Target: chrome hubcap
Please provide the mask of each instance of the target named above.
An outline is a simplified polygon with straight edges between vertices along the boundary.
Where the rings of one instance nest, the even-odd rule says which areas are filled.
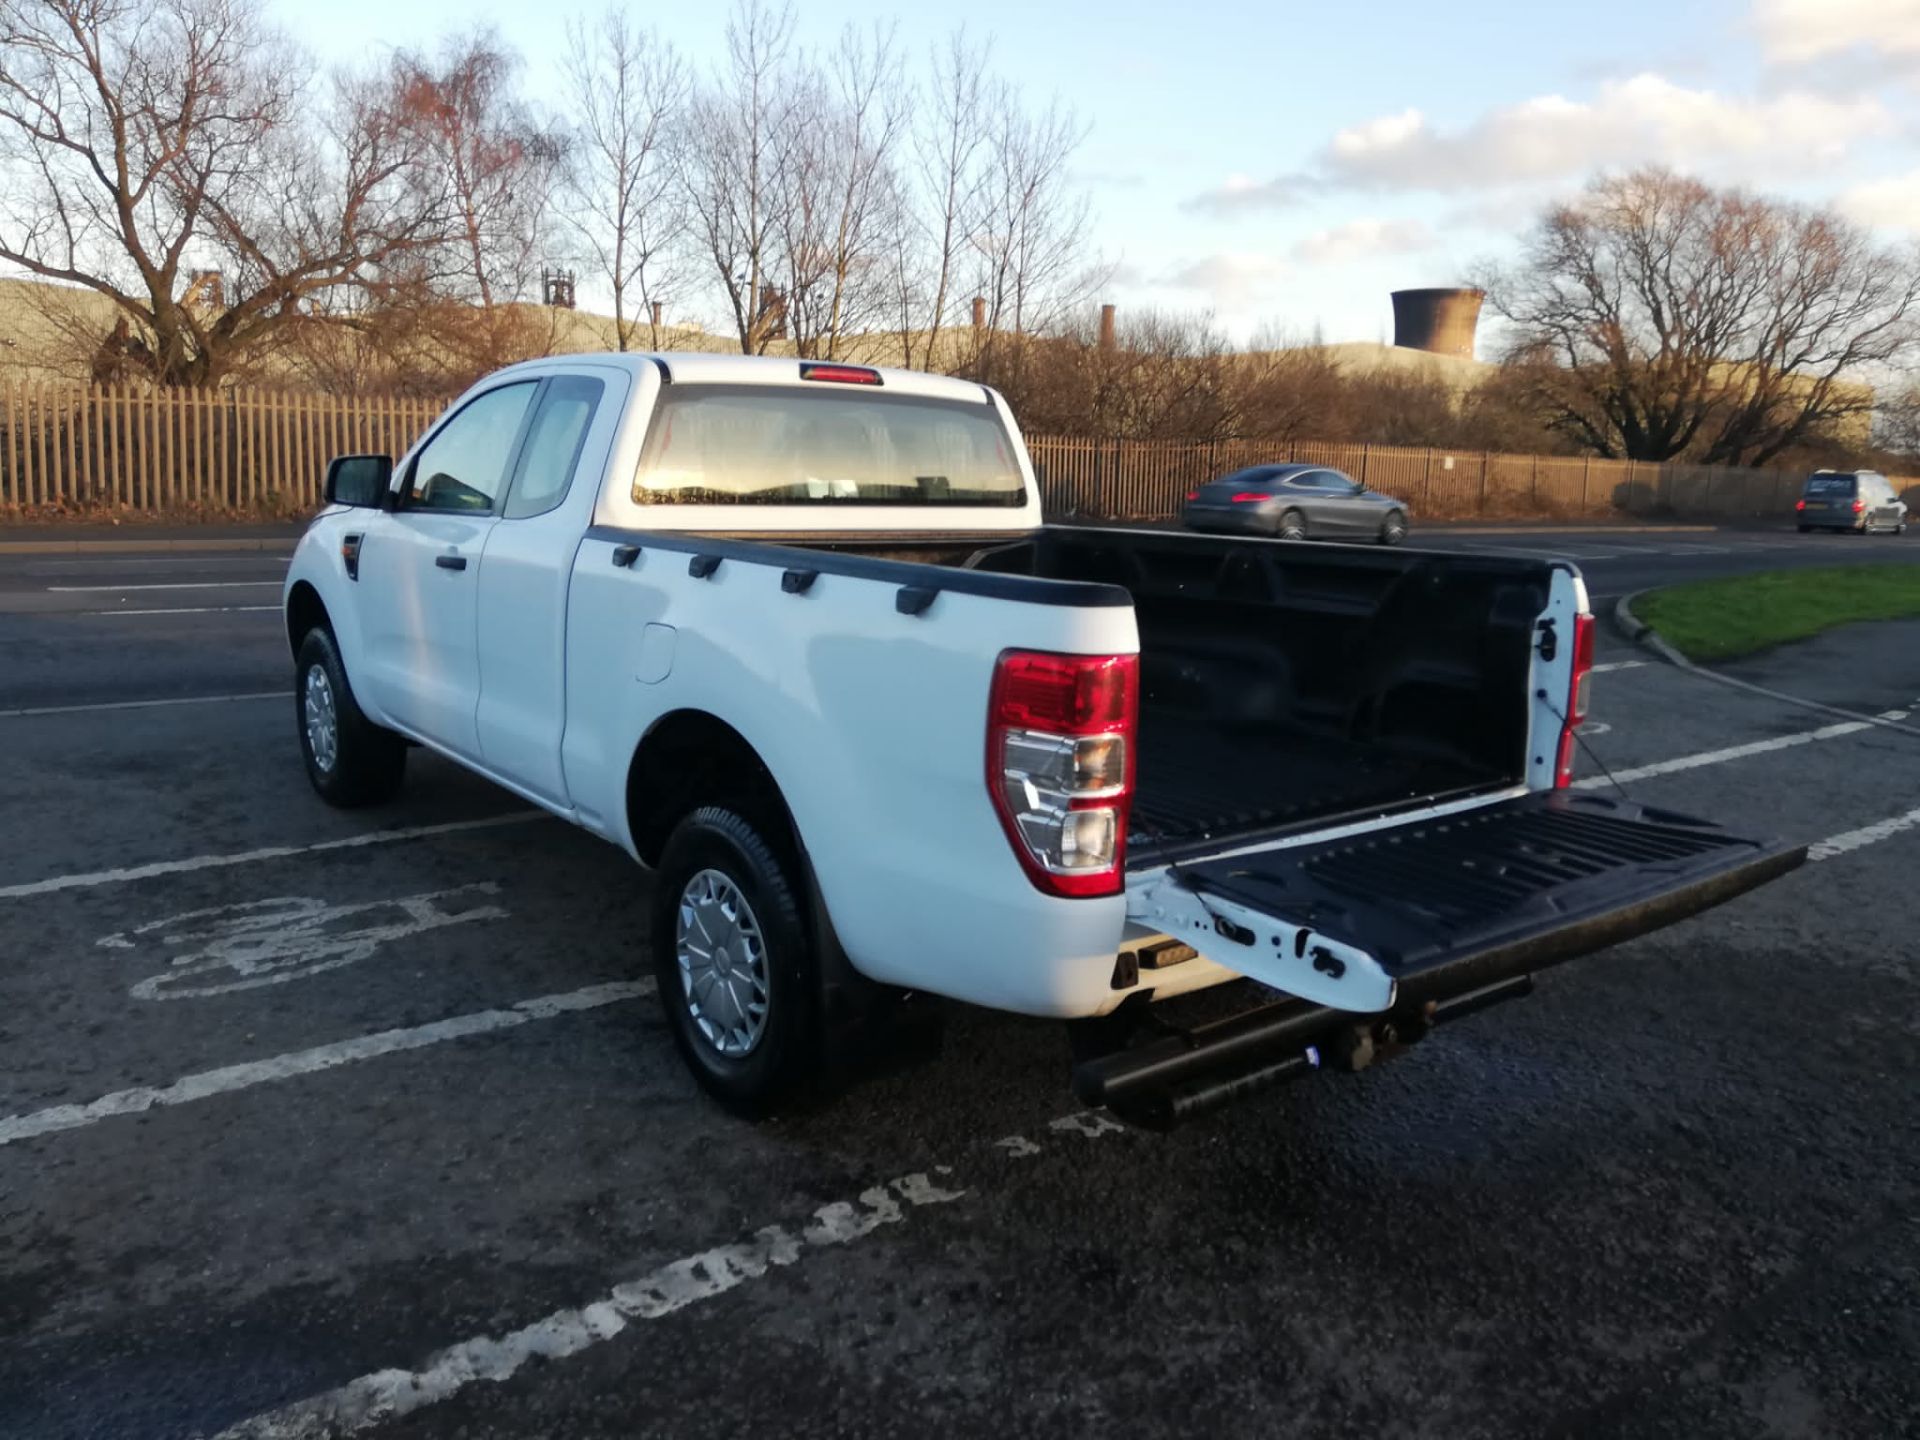
[[[676,933],[677,970],[690,1015],[703,1038],[720,1054],[735,1059],[751,1053],[764,1035],[769,1007],[767,948],[757,919],[739,888],[725,874],[708,868],[691,876],[680,896]]]
[[[324,773],[330,773],[336,763],[338,751],[338,728],[335,698],[324,667],[316,664],[308,669],[302,686],[304,726],[310,752],[317,768]]]

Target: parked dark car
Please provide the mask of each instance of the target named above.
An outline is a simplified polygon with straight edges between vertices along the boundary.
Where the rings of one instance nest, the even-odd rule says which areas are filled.
[[[1337,469],[1304,464],[1254,466],[1210,482],[1188,494],[1182,517],[1187,528],[1207,531],[1256,534],[1292,540],[1325,539],[1399,544],[1409,531],[1407,508],[1402,501],[1369,489]]]
[[[1874,471],[1840,472],[1822,470],[1810,475],[1795,508],[1797,528],[1802,534],[1816,528],[1869,533],[1877,530],[1898,535],[1905,532],[1909,510],[1886,477]]]

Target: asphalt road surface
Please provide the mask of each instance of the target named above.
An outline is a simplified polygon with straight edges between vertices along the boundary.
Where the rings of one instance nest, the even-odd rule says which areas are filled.
[[[435,759],[413,756],[405,797],[387,809],[347,816],[311,797],[297,755],[274,556],[0,556],[0,1437],[847,1435],[1877,1436],[1914,1433],[1920,1406],[1920,1006],[1912,929],[1920,912],[1920,735],[1711,684],[1603,635],[1590,743],[1636,799],[1818,843],[1806,869],[1715,912],[1552,973],[1532,999],[1483,1014],[1362,1076],[1322,1076],[1160,1136],[1120,1128],[1073,1105],[1057,1027],[958,1010],[937,1060],[862,1084],[827,1109],[754,1127],[724,1117],[698,1094],[671,1049],[641,944],[647,882],[621,854]],[[1715,534],[1553,539],[1604,596],[1675,577],[1854,554],[1920,556],[1920,542]],[[1920,623],[1855,628],[1734,668],[1767,684],[1911,725],[1920,709]]]

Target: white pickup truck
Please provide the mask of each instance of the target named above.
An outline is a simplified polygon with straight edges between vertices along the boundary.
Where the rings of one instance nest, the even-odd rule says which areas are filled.
[[[1044,524],[1032,466],[1004,400],[958,379],[837,364],[705,355],[593,355],[538,360],[490,376],[461,397],[405,457],[342,456],[328,470],[327,504],[297,546],[284,591],[299,740],[315,790],[341,806],[381,801],[399,786],[409,746],[424,746],[618,845],[655,872],[650,951],[680,1049],[703,1086],[741,1112],[761,1113],[828,1074],[901,997],[934,995],[1025,1014],[1082,1020],[1073,1083],[1084,1100],[1159,1125],[1328,1063],[1356,1069],[1453,1017],[1526,991],[1534,971],[1691,915],[1797,866],[1803,849],[1730,836],[1710,824],[1567,788],[1586,705],[1593,625],[1581,576],[1564,562]],[[1241,977],[1259,982],[1239,1010],[1186,1029],[1141,1022],[1144,1005]]]

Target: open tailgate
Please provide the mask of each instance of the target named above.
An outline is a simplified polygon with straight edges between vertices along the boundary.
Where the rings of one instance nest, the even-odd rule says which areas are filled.
[[[1450,815],[1315,843],[1277,847],[1181,865],[1130,888],[1130,918],[1161,926],[1220,964],[1306,1000],[1347,1011],[1372,1012],[1450,996],[1540,969],[1654,930],[1739,895],[1804,863],[1806,847],[1735,836],[1705,821],[1617,800],[1562,790],[1539,792]]]
[[[1708,823],[1658,809],[1567,791],[1537,792],[1458,813],[1323,841],[1273,847],[1146,872],[1128,884],[1128,917],[1177,938],[1221,964],[1285,993],[1251,1010],[1184,1031],[1161,1023],[1144,1043],[1089,1043],[1074,1069],[1079,1097],[1142,1124],[1166,1125],[1330,1063],[1353,1070],[1411,1043],[1437,1025],[1528,992],[1533,972],[1673,923],[1759,886],[1803,864],[1807,847],[1734,836]]]

